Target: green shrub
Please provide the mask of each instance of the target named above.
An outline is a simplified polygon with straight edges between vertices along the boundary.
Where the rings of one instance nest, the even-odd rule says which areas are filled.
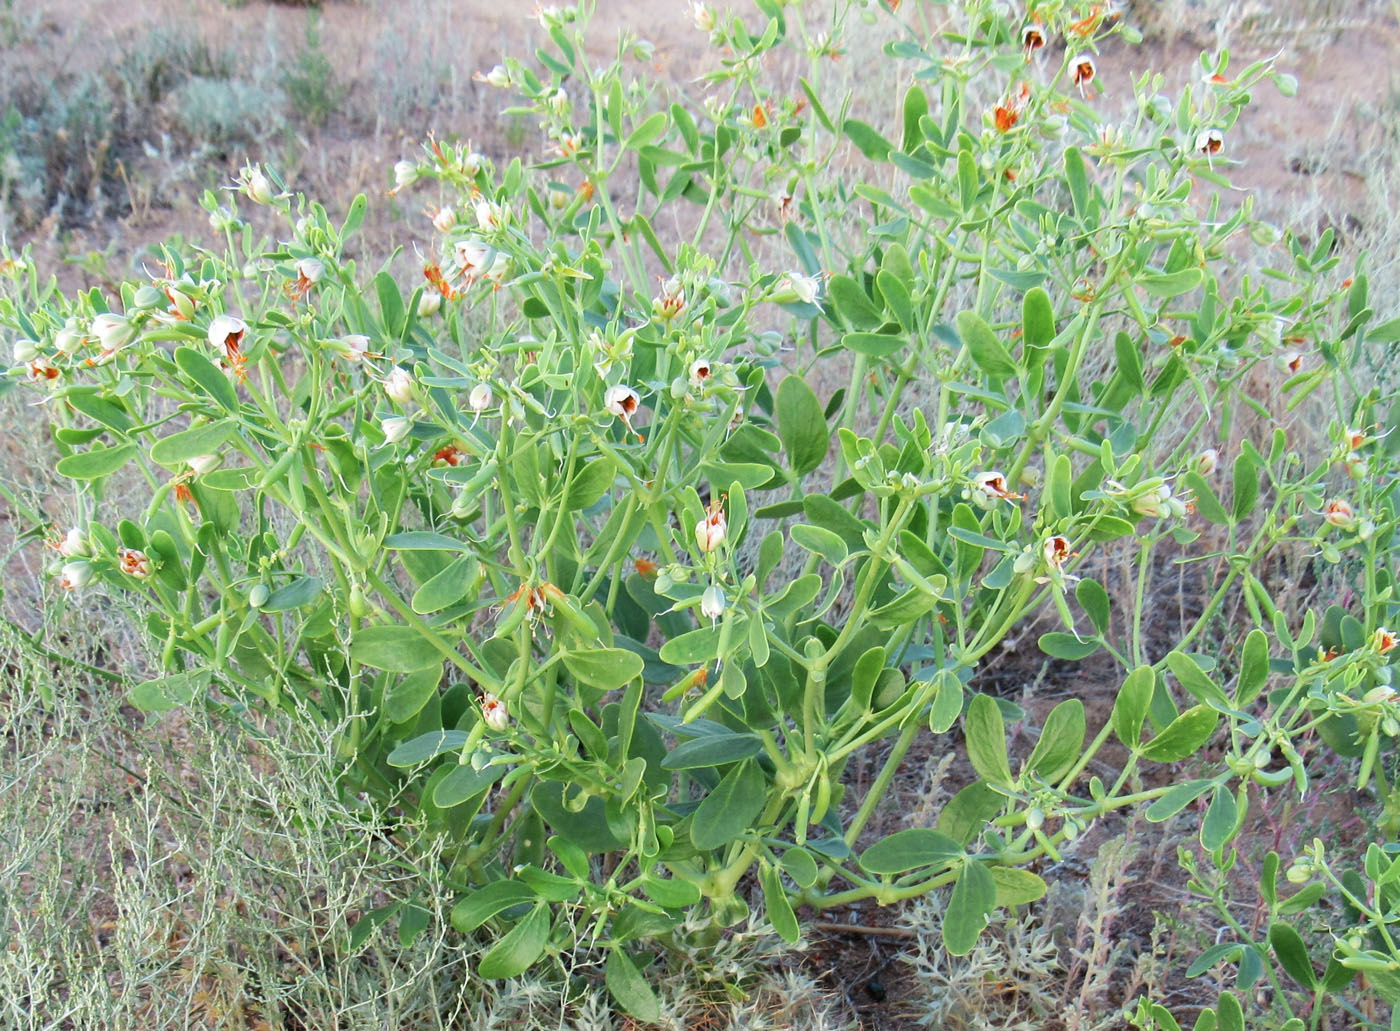
[[[1261,273],[1237,275],[1230,255],[1278,238],[1199,184],[1227,185],[1230,131],[1254,88],[1293,85],[1263,61],[1232,73],[1222,53],[1174,101],[1144,78],[1123,124],[1109,122],[1097,92],[1112,68],[1097,43],[1128,30],[1097,9],[1046,1],[1025,24],[999,3],[969,0],[920,33],[892,19],[884,54],[902,70],[897,110],[862,120],[821,84],[849,6],[819,32],[797,7],[762,0],[757,26],[698,7],[695,18],[725,54],[703,101],[663,98],[629,69],[651,51],[631,40],[602,68],[584,57],[585,9],[540,12],[550,40],[534,67],[510,59],[482,78],[513,91],[553,150],[545,161],[497,166],[465,145],[430,141],[421,160],[396,167],[396,190],[434,179],[444,192],[424,281],[410,290],[346,257],[366,199],[339,220],[252,165],[237,188],[279,218],[279,241],[258,240],[231,200],[205,196],[223,251],[166,250],[162,273],[106,296],[61,297],[20,260],[2,317],[18,337],[15,371],[50,393],[62,474],[76,482],[83,512],[128,465],[145,485],[116,525],[89,518],[60,543],[63,587],[100,581],[139,597],[162,672],[131,695],[151,711],[198,703],[235,719],[247,704],[336,730],[346,790],[401,805],[461,895],[450,919],[465,934],[492,923],[503,934],[476,966],[482,978],[509,978],[583,945],[606,949],[606,982],[619,1006],[645,1021],[659,1016],[645,943],[694,948],[760,906],[781,936],[798,939],[798,909],[910,899],[950,885],[940,931],[951,954],[968,954],[995,912],[1039,899],[1046,885],[1030,867],[1120,809],[1164,821],[1202,800],[1201,847],[1226,871],[1253,791],[1309,782],[1296,740],[1315,729],[1364,752],[1389,742],[1392,698],[1353,693],[1390,682],[1395,415],[1356,379],[1372,344],[1400,337],[1400,323],[1376,325],[1364,274],[1337,288],[1329,237],[1308,249],[1286,236]],[[1122,675],[1116,707],[1100,728],[1073,697],[1048,713],[1032,751],[1013,768],[1004,724],[1020,710],[976,689],[979,666],[1042,618],[1041,653],[1071,664],[1099,655]],[[870,839],[870,821],[918,734],[961,726],[976,778],[927,826]],[[1270,593],[1267,565],[1292,546],[1362,561],[1354,614],[1291,626]],[[1165,650],[1146,640],[1148,570],[1163,553],[1212,566],[1212,591]],[[1304,464],[1287,417],[1317,392],[1331,409],[1328,454]],[[792,93],[771,93],[761,65],[788,44],[809,62]],[[1115,607],[1093,563],[1115,549],[1128,554],[1128,604]],[[1239,601],[1253,629],[1223,649],[1204,649],[1227,604]],[[843,771],[878,747],[880,769],[856,798]],[[1112,743],[1128,756],[1109,784],[1090,765]],[[1144,776],[1193,757],[1203,764],[1192,780]],[[1332,463],[1352,475],[1343,498]]]

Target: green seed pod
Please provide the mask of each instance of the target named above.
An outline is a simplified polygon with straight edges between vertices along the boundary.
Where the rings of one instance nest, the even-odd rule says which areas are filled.
[[[258,583],[250,590],[248,598],[249,604],[253,609],[261,609],[266,603],[270,596],[270,591],[268,587],[265,583]]]

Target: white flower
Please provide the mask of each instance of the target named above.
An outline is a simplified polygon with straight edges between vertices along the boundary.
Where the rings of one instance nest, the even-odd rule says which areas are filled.
[[[95,317],[90,327],[91,334],[97,337],[105,354],[110,356],[120,350],[134,338],[136,331],[130,320],[120,315],[105,313]]]
[[[1011,500],[1022,500],[1023,496],[1009,490],[1004,474],[997,470],[992,470],[973,475],[972,480],[974,489],[988,498]]]
[[[444,206],[438,210],[436,214],[432,216],[432,223],[436,229],[445,233],[451,230],[456,224],[456,215],[454,210],[449,206]]]
[[[187,463],[191,470],[197,475],[204,475],[219,467],[223,460],[220,454],[207,454],[190,458]]]
[[[424,319],[430,318],[439,312],[442,302],[442,296],[439,290],[431,286],[423,290],[420,295],[417,307],[418,317]]]
[[[55,350],[60,354],[73,354],[82,343],[84,337],[77,324],[76,320],[70,319],[66,325],[55,334],[54,341]],[[17,356],[16,360],[21,361]]]
[[[395,191],[401,190],[415,183],[421,175],[416,163],[406,160],[400,160],[394,164]]]
[[[304,258],[296,261],[295,270],[299,281],[303,280],[310,284],[315,284],[323,278],[324,272],[324,264],[317,258]]]
[[[140,579],[148,578],[151,574],[152,570],[150,559],[143,551],[137,549],[119,548],[117,554],[119,566],[122,572],[133,577]]]
[[[218,315],[211,321],[208,331],[208,338],[210,345],[225,352],[238,352],[241,348],[243,339],[248,330],[248,325],[239,317],[227,315]]]
[[[1331,499],[1325,505],[1323,511],[1324,520],[1329,524],[1344,529],[1348,529],[1357,524],[1353,509],[1348,502],[1342,499]]]
[[[1381,654],[1385,654],[1396,648],[1397,640],[1395,635],[1385,627],[1379,627],[1372,636],[1372,644]],[[1393,691],[1391,697],[1395,696]]]
[[[567,92],[561,87],[548,97],[548,104],[550,108],[556,115],[563,116],[569,111],[570,103]]]
[[[92,565],[86,561],[74,561],[65,564],[62,568],[59,582],[62,589],[70,591],[84,587],[93,579],[94,571]]]
[[[414,382],[412,375],[405,369],[396,365],[391,368],[384,382],[385,394],[393,401],[400,404],[407,404],[413,398]]]
[[[397,416],[383,418],[380,423],[380,428],[387,444],[398,444],[407,437],[412,428],[412,421],[408,418]]]
[[[709,4],[701,2],[692,2],[691,7],[691,14],[695,27],[702,32],[712,32],[716,25],[716,16],[714,10]]]
[[[79,527],[72,527],[67,532],[64,538],[57,546],[58,551],[64,558],[75,558],[86,557],[91,553],[86,534]]]
[[[1224,137],[1220,130],[1212,128],[1202,131],[1195,139],[1195,149],[1208,157],[1212,157],[1219,153],[1223,148]]]
[[[689,368],[688,376],[691,386],[697,390],[702,389],[712,376],[713,372],[711,364],[708,359],[700,358],[692,362]]]
[[[471,390],[468,397],[469,405],[473,411],[479,415],[494,405],[494,398],[492,390],[488,383],[483,382],[475,385]]]
[[[1217,470],[1219,462],[1219,454],[1217,449],[1211,448],[1203,451],[1194,458],[1193,462],[1194,470],[1204,477],[1209,477]]]
[[[706,588],[702,595],[700,609],[702,616],[706,618],[710,618],[713,622],[722,616],[726,607],[726,599],[723,589],[713,584]]]
[[[609,387],[605,393],[604,400],[605,408],[614,415],[627,421],[638,410],[640,399],[636,391],[625,385],[620,384]]]
[[[35,341],[26,339],[17,339],[13,345],[13,360],[15,364],[20,365],[27,364],[39,356],[39,346]]]
[[[498,733],[506,731],[510,724],[509,714],[505,702],[488,692],[483,694],[481,701],[483,720],[490,729]]]

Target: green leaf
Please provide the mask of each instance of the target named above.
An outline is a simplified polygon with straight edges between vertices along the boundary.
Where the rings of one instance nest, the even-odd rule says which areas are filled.
[[[580,682],[604,691],[618,690],[641,675],[645,665],[642,656],[630,650],[619,648],[590,648],[565,651],[563,658],[564,666]]]
[[[1235,691],[1234,702],[1237,707],[1244,708],[1260,694],[1266,682],[1269,672],[1269,652],[1267,638],[1263,630],[1255,627],[1247,636],[1243,649],[1239,676]]]
[[[1163,822],[1175,815],[1202,795],[1214,785],[1213,780],[1201,779],[1176,784],[1154,802],[1145,812],[1146,819],[1151,822]]]
[[[994,785],[1010,786],[1012,782],[1005,738],[1004,721],[998,706],[990,696],[978,693],[971,700],[965,720],[965,734],[969,759],[981,778]]]
[[[904,350],[909,344],[908,335],[862,332],[846,333],[841,340],[842,346],[858,354],[873,358],[881,358],[890,356]]]
[[[618,945],[610,951],[605,967],[605,982],[609,992],[622,1010],[644,1023],[655,1024],[661,1021],[662,1015],[659,1001],[650,985],[622,946]]]
[[[976,161],[969,149],[959,150],[957,161],[957,175],[959,208],[965,214],[970,213],[976,204],[979,177]]]
[[[1200,839],[1203,846],[1208,852],[1214,852],[1224,846],[1234,835],[1238,817],[1238,807],[1234,793],[1224,785],[1219,785],[1215,789],[1212,801],[1202,821],[1200,829]]]
[[[365,665],[390,672],[413,672],[441,665],[444,657],[434,648],[430,648],[418,629],[407,625],[377,625],[363,628],[355,635],[350,647],[350,657]]]
[[[411,610],[421,615],[437,612],[462,600],[471,588],[479,573],[479,563],[474,555],[464,553],[420,586],[411,599]]]
[[[1018,371],[1015,361],[986,321],[974,311],[963,311],[958,314],[955,320],[959,336],[977,365],[990,376],[1003,379],[1016,375]]]
[[[1277,921],[1269,929],[1268,940],[1280,964],[1291,977],[1310,992],[1317,987],[1316,973],[1307,952],[1306,946],[1297,931],[1283,921]]]
[[[1144,665],[1136,668],[1128,675],[1118,693],[1111,717],[1114,732],[1121,742],[1130,749],[1136,749],[1155,688],[1155,674],[1151,666]]]
[[[1248,450],[1243,450],[1233,464],[1233,485],[1234,491],[1232,507],[1232,513],[1236,522],[1241,521],[1248,517],[1253,510],[1259,494],[1259,472]]]
[[[963,855],[963,848],[957,841],[935,830],[923,828],[911,828],[889,835],[874,843],[862,853],[859,860],[861,867],[869,873],[877,875],[893,875],[927,866],[945,864]]]
[[[794,846],[787,849],[780,858],[780,864],[785,872],[801,887],[806,888],[814,885],[819,875],[817,863],[809,851],[800,847]]]
[[[128,700],[137,709],[148,712],[161,712],[186,705],[193,701],[207,685],[211,676],[210,671],[201,669],[169,674],[142,682],[134,686],[128,693]]]
[[[1216,1009],[1217,1019],[1216,1031],[1245,1031],[1244,1014],[1239,1000],[1229,991],[1223,991],[1219,997]]]
[[[502,766],[487,766],[479,770],[468,764],[457,764],[437,783],[432,796],[433,805],[441,809],[449,809],[461,804],[484,791],[504,775],[506,769]]]
[[[929,113],[929,102],[922,85],[916,82],[909,87],[904,96],[902,108],[903,135],[901,149],[906,153],[913,153],[924,141],[924,136],[920,126],[920,119]]]
[[[1089,202],[1089,191],[1087,171],[1082,153],[1077,147],[1068,147],[1064,156],[1066,181],[1068,185],[1075,214],[1082,220],[1087,221]]]
[[[701,802],[692,815],[691,840],[695,847],[702,850],[715,849],[727,844],[749,830],[762,809],[766,798],[766,782],[763,774],[753,762],[745,762],[730,770],[719,783]]]
[[[1067,699],[1055,707],[1047,717],[1036,745],[1026,763],[1026,769],[1053,783],[1066,775],[1081,755],[1086,731],[1086,719],[1083,703],[1077,699]]]
[[[831,566],[839,566],[846,558],[848,553],[845,542],[840,536],[829,530],[808,524],[795,524],[789,528],[789,533],[793,541],[808,552],[820,556]]]
[[[720,640],[720,627],[716,625],[706,626],[684,633],[665,642],[659,650],[659,656],[663,662],[676,666],[693,666],[707,663],[717,658]]]
[[[894,146],[871,126],[855,119],[847,119],[842,126],[842,131],[866,157],[874,161],[885,162]]]
[[[419,713],[436,692],[442,678],[441,668],[429,668],[405,675],[390,684],[385,693],[383,703],[385,717],[392,723],[405,723]]]
[[[698,887],[691,882],[678,878],[663,878],[653,873],[644,874],[641,887],[648,897],[665,908],[684,908],[699,902],[701,895]]]
[[[1230,521],[1230,517],[1207,481],[1196,470],[1190,470],[1180,479],[1193,497],[1197,510],[1208,521],[1217,525],[1227,525]]]
[[[1219,713],[1209,706],[1201,705],[1184,711],[1169,724],[1162,732],[1142,746],[1140,753],[1142,757],[1151,761],[1164,763],[1179,761],[1195,753],[1212,735],[1218,722]]]
[[[623,150],[634,150],[652,143],[666,132],[668,124],[668,119],[665,112],[657,111],[635,127],[623,144]]]
[[[77,390],[66,395],[65,399],[73,408],[109,429],[124,434],[131,430],[133,424],[130,416],[122,406],[107,399],[90,390]]]
[[[997,902],[997,884],[988,867],[970,858],[964,864],[954,887],[944,916],[943,929],[944,944],[950,954],[957,956],[967,955],[973,948]]]
[[[1199,665],[1192,657],[1180,651],[1174,650],[1167,655],[1165,660],[1168,667],[1181,685],[1199,701],[1218,709],[1227,710],[1231,708],[1230,700],[1223,690]]]
[[[1062,632],[1049,632],[1039,636],[1038,646],[1044,653],[1052,657],[1072,661],[1079,661],[1096,652],[1100,646],[1098,638],[1082,639],[1070,633]]]
[[[1027,368],[1035,368],[1041,365],[1048,355],[1050,346],[1056,334],[1053,307],[1048,294],[1042,288],[1036,287],[1026,292],[1022,302],[1023,358]]]
[[[466,731],[450,730],[436,730],[418,736],[400,744],[391,752],[386,761],[390,766],[404,768],[416,766],[444,753],[460,750],[467,743],[468,737]]]
[[[596,796],[589,797],[579,811],[571,812],[564,799],[565,785],[556,781],[546,782],[536,782],[531,792],[531,804],[542,819],[573,845],[590,853],[610,852],[623,846],[609,827],[603,800]]]
[[[859,330],[873,330],[884,323],[883,315],[874,305],[862,287],[851,277],[844,275],[834,275],[826,282],[826,299],[833,313],[841,317],[851,328]]]
[[[577,471],[570,482],[564,504],[564,511],[570,512],[589,508],[601,499],[612,485],[616,476],[616,468],[611,458],[603,457],[587,463]]]
[[[1037,875],[1030,871],[1012,867],[992,866],[990,872],[996,886],[996,907],[1008,907],[1028,904],[1038,900],[1046,894],[1047,888],[1046,882]]]
[[[938,830],[965,847],[971,843],[983,829],[987,822],[997,816],[1005,807],[1007,798],[983,781],[976,781],[962,789],[943,807],[938,820]]]
[[[133,444],[126,444],[115,447],[100,448],[67,456],[59,460],[55,467],[57,474],[70,478],[81,480],[93,480],[107,476],[121,468],[137,453],[137,447]]]
[[[486,979],[494,979],[515,977],[527,970],[541,955],[548,940],[550,925],[549,907],[542,900],[481,959],[477,969],[479,976]]]
[[[790,901],[783,887],[779,870],[775,867],[765,863],[760,865],[759,878],[764,894],[766,914],[774,929],[785,942],[794,943],[800,938],[801,932]]]
[[[419,905],[408,905],[404,909],[400,918],[398,933],[400,944],[405,948],[409,948],[417,938],[428,925],[431,915],[427,909]]]
[[[307,605],[318,598],[322,592],[323,582],[319,577],[302,576],[271,592],[260,611],[272,613],[287,611]]]
[[[1111,606],[1109,597],[1105,589],[1096,580],[1085,578],[1080,581],[1075,590],[1076,599],[1089,617],[1099,635],[1105,634],[1109,628]]]
[[[401,339],[406,321],[406,313],[402,297],[396,282],[387,271],[382,271],[375,278],[374,285],[384,325],[390,337],[394,339]]]
[[[190,346],[179,346],[174,353],[174,361],[181,371],[198,385],[200,389],[229,413],[238,411],[238,402],[236,392],[228,377],[220,370],[200,351]]]
[[[196,426],[160,439],[151,446],[150,456],[153,461],[168,467],[176,466],[193,458],[215,453],[235,432],[237,424],[230,420],[222,420],[217,422]]]
[[[762,742],[755,734],[727,732],[707,734],[682,742],[668,752],[660,765],[665,769],[672,770],[719,766],[743,760],[758,754],[762,749]]]
[[[779,435],[789,459],[790,468],[795,475],[802,476],[816,469],[824,459],[830,445],[830,429],[824,417],[822,405],[810,386],[800,377],[793,375],[784,379],[777,390],[776,409]]]
[[[1205,277],[1202,269],[1193,267],[1180,270],[1172,273],[1154,274],[1144,274],[1137,277],[1135,281],[1148,293],[1160,299],[1171,299],[1199,287]]]

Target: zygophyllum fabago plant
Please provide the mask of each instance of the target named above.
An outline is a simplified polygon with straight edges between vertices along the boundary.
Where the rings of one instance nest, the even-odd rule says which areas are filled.
[[[1247,199],[1225,206],[1230,130],[1251,91],[1274,76],[1265,63],[1230,74],[1227,54],[1202,59],[1203,80],[1171,101],[1150,78],[1129,85],[1096,46],[1125,27],[1103,4],[969,2],[862,13],[889,32],[883,58],[905,84],[897,110],[858,118],[825,79],[851,5],[817,27],[800,6],[761,0],[756,24],[700,6],[695,18],[721,54],[703,100],[664,98],[631,70],[648,47],[628,39],[601,69],[582,56],[588,6],[540,12],[550,43],[531,65],[511,59],[481,75],[540,121],[545,157],[498,166],[464,142],[437,142],[395,167],[395,192],[440,189],[424,276],[407,294],[386,271],[370,276],[344,255],[366,200],[339,222],[261,168],[248,167],[229,196],[205,199],[223,248],[164,251],[162,268],[113,295],[62,296],[19,261],[2,317],[17,337],[15,374],[44,395],[80,521],[56,539],[62,588],[127,591],[142,600],[162,675],[136,689],[138,705],[247,704],[345,726],[346,787],[402,803],[406,833],[446,837],[458,929],[499,928],[479,975],[509,977],[578,941],[608,949],[607,982],[621,1005],[643,1019],[656,1010],[634,951],[701,911],[715,928],[743,918],[755,877],[769,922],[795,941],[798,908],[901,900],[951,884],[942,934],[952,952],[968,952],[997,908],[1034,901],[1045,887],[1030,867],[1112,810],[1144,805],[1159,820],[1209,796],[1202,837],[1222,862],[1249,800],[1317,699],[1301,687],[1261,713],[1272,631],[1284,640],[1259,564],[1289,541],[1374,553],[1394,522],[1385,490],[1333,506],[1329,466],[1303,467],[1284,428],[1290,409],[1321,389],[1373,447],[1389,449],[1379,397],[1355,388],[1371,312],[1362,275],[1342,296],[1328,286],[1327,240],[1264,277],[1234,276],[1227,255],[1262,236]],[[1111,722],[1092,729],[1075,698],[1049,714],[1033,752],[1012,770],[999,702],[970,688],[980,663],[1029,619],[1048,610],[1064,625],[1038,639],[1045,654],[1072,661],[1105,651],[1126,675]],[[961,726],[978,777],[927,827],[866,841],[864,831],[916,736]],[[1218,569],[1214,593],[1164,657],[1144,641],[1150,568],[1166,547]],[[1106,547],[1134,549],[1136,599],[1118,618],[1088,564]],[[1195,652],[1227,601],[1243,596],[1262,629],[1224,656]],[[1226,751],[1213,776],[1144,788],[1143,771],[1192,757],[1214,738]],[[889,738],[888,758],[862,798],[846,796],[846,763]],[[764,59],[782,46],[806,56],[810,71],[786,94],[768,85]],[[237,207],[267,204],[284,220],[279,241],[256,240]],[[1113,737],[1130,757],[1110,784],[1087,771]],[[1360,629],[1376,633],[1388,597],[1377,579]],[[1138,98],[1124,122],[1109,113],[1107,83]]]

